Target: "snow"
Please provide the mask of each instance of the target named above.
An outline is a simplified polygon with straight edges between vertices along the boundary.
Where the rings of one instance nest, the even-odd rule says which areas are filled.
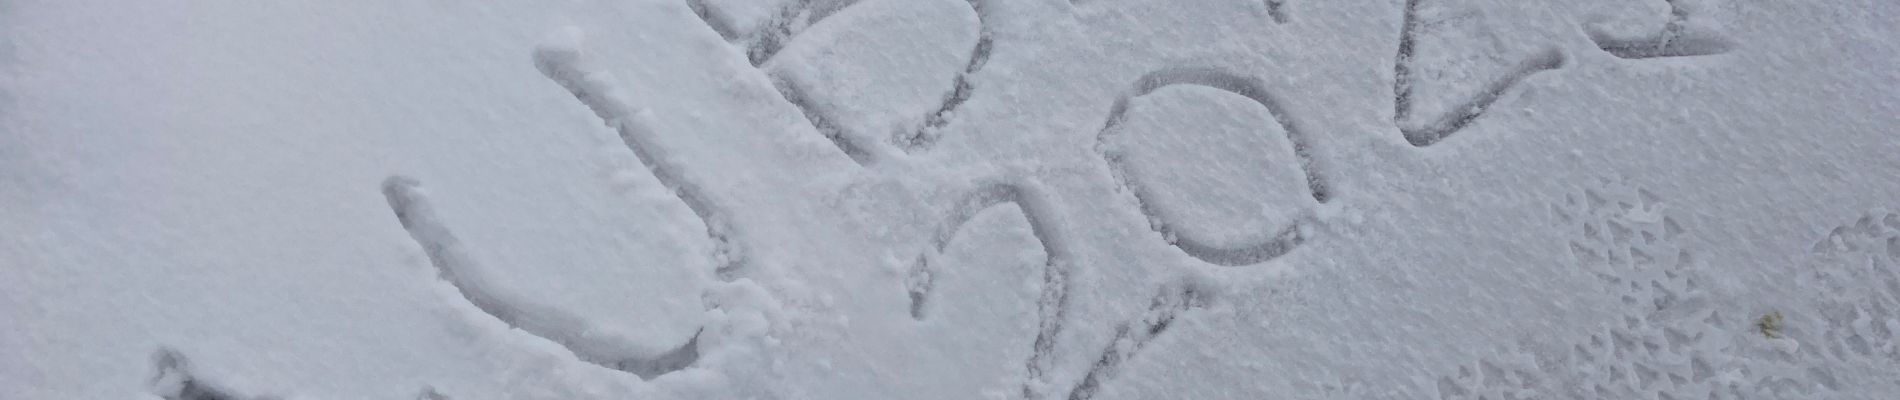
[[[801,33],[762,67],[779,82],[788,99],[802,106],[813,123],[830,136],[840,136],[849,152],[860,152],[922,128],[923,119],[937,109],[967,64],[978,38],[978,17],[966,2],[955,0],[868,0],[844,9]],[[860,160],[870,155],[858,154]]]
[[[1176,84],[1133,99],[1118,133],[1103,133],[1117,135],[1112,152],[1124,154],[1129,184],[1137,193],[1146,193],[1158,213],[1154,218],[1179,226],[1177,240],[1200,242],[1212,247],[1236,247],[1267,239],[1290,226],[1298,214],[1310,208],[1311,199],[1304,185],[1306,179],[1284,130],[1273,120],[1267,109],[1245,97],[1205,86]]]
[[[317,4],[15,0],[0,7],[0,399],[155,399],[1064,398],[1883,398],[1900,391],[1900,184],[1900,69],[1900,8],[1886,2],[1389,0],[1385,2],[1255,1],[660,0],[482,3],[342,1]]]

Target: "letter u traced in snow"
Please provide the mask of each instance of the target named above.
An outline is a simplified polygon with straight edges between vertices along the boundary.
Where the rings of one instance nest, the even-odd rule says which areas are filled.
[[[615,368],[666,358],[699,330],[703,308],[699,297],[712,269],[702,252],[680,251],[693,233],[686,229],[662,230],[666,236],[626,238],[619,249],[597,253],[600,257],[566,258],[590,262],[561,265],[515,262],[497,263],[490,259],[476,260],[478,252],[451,231],[430,194],[414,179],[398,176],[384,182],[384,192],[399,221],[429,256],[442,279],[452,284],[478,308],[516,328],[564,345],[583,360]],[[529,252],[548,242],[520,245]],[[619,263],[614,260],[642,260],[636,264]],[[548,232],[550,238],[573,233]],[[556,248],[573,254],[573,248]],[[662,222],[669,218],[655,218],[654,222]]]

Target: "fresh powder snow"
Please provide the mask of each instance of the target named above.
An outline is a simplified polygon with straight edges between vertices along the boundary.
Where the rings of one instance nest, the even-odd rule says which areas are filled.
[[[1900,22],[1900,4],[1891,1],[1597,0],[696,0],[207,2],[203,1],[0,0],[0,399],[1058,399],[1900,399]]]

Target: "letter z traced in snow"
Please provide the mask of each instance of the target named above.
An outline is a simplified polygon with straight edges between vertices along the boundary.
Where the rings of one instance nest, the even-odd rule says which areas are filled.
[[[486,274],[436,215],[426,194],[415,180],[398,176],[384,181],[383,191],[399,222],[422,247],[442,279],[452,285],[477,308],[522,331],[550,340],[567,348],[583,361],[626,372],[648,379],[689,366],[699,358],[697,334],[681,346],[650,357],[637,356],[632,351],[641,348],[635,338],[619,335],[600,329],[583,317],[500,288],[504,283]]]
[[[1470,98],[1422,126],[1415,126],[1410,122],[1414,117],[1414,103],[1418,100],[1415,89],[1418,83],[1413,64],[1417,54],[1417,38],[1424,23],[1420,21],[1419,4],[1428,0],[1406,0],[1399,45],[1394,69],[1395,99],[1394,121],[1407,141],[1418,147],[1429,146],[1466,127],[1478,118],[1515,85],[1534,74],[1561,67],[1565,63],[1564,54],[1553,48],[1533,54],[1519,63],[1500,78],[1491,82]]]
[[[1304,181],[1304,187],[1286,188],[1290,190],[1305,190],[1316,203],[1325,203],[1330,197],[1329,189],[1311,152],[1305,130],[1286,112],[1258,79],[1209,68],[1172,68],[1149,73],[1138,80],[1132,89],[1115,102],[1099,138],[1100,149],[1112,172],[1134,195],[1141,209],[1150,219],[1155,230],[1171,243],[1193,257],[1216,265],[1233,266],[1257,264],[1286,254],[1308,239],[1296,221],[1268,232],[1256,243],[1236,246],[1209,242],[1204,238],[1181,234],[1181,227],[1168,219],[1155,199],[1156,194],[1137,178],[1135,165],[1130,164],[1129,153],[1110,141],[1112,136],[1142,134],[1137,132],[1122,132],[1132,100],[1171,85],[1197,85],[1229,92],[1257,103],[1262,106],[1283,131],[1292,148],[1292,156]]]
[[[1588,33],[1592,41],[1601,49],[1617,57],[1627,59],[1638,59],[1711,55],[1726,53],[1734,47],[1733,43],[1726,38],[1705,33],[1689,31],[1689,14],[1679,2],[1683,0],[1667,0],[1671,10],[1670,18],[1661,31],[1651,37],[1635,39],[1617,37],[1598,29],[1591,29]]]

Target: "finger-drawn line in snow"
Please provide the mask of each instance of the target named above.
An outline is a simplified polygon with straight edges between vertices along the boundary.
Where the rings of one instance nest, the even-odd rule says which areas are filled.
[[[1177,234],[1178,229],[1164,219],[1144,186],[1132,178],[1125,160],[1126,155],[1111,149],[1106,142],[1124,120],[1130,100],[1169,85],[1198,85],[1227,91],[1252,100],[1262,105],[1282,128],[1293,147],[1294,153],[1306,178],[1307,188],[1317,202],[1324,203],[1330,200],[1329,189],[1315,160],[1303,127],[1281,106],[1281,102],[1267,91],[1260,79],[1211,68],[1168,68],[1149,73],[1141,77],[1130,91],[1118,98],[1098,136],[1098,146],[1112,173],[1123,186],[1129,188],[1143,213],[1156,223],[1153,228],[1176,247],[1202,261],[1225,266],[1252,265],[1279,257],[1291,251],[1307,239],[1297,221],[1259,243],[1233,248],[1216,246],[1193,238]]]
[[[1281,24],[1288,23],[1290,19],[1285,9],[1287,0],[1264,0],[1266,11],[1271,19],[1276,23]]]
[[[748,59],[756,66],[763,65],[781,50],[803,30],[817,24],[826,18],[846,8],[856,4],[859,0],[798,0],[780,10],[777,17],[770,20],[754,34],[756,39],[748,45]]]
[[[786,43],[805,29],[844,8],[855,4],[858,0],[795,0],[782,6],[767,20],[755,26],[746,27],[734,26],[713,15],[713,11],[706,0],[688,0],[687,5],[702,22],[706,24],[724,39],[739,45],[744,49],[748,60],[754,67],[762,65],[782,50]]]
[[[1688,12],[1679,5],[1677,0],[1666,0],[1671,9],[1671,17],[1660,32],[1648,38],[1617,38],[1600,29],[1589,29],[1587,33],[1591,40],[1601,49],[1617,57],[1627,59],[1639,59],[1698,56],[1722,54],[1732,50],[1735,44],[1726,38],[1703,33],[1688,32]]]
[[[147,382],[153,394],[167,400],[242,400],[250,397],[235,395],[225,389],[203,381],[193,373],[187,358],[173,348],[162,347],[152,355],[154,374]]]
[[[920,255],[908,275],[906,283],[911,302],[910,313],[915,320],[927,319],[935,273],[930,261],[943,251],[966,224],[983,211],[1005,203],[1014,203],[1021,211],[1048,258],[1044,265],[1044,280],[1038,302],[1039,325],[1031,356],[1025,363],[1027,374],[1022,392],[1023,398],[1044,398],[1041,388],[1055,368],[1054,362],[1057,340],[1065,328],[1069,294],[1069,261],[1073,255],[1053,211],[1055,206],[1037,185],[993,182],[980,185],[958,203],[933,235],[925,254]],[[1101,384],[1113,377],[1123,362],[1132,358],[1155,337],[1166,331],[1180,313],[1190,309],[1204,307],[1210,300],[1210,292],[1191,283],[1165,286],[1152,301],[1149,310],[1136,321],[1117,325],[1115,337],[1066,398],[1073,400],[1084,400],[1093,396]]]
[[[712,17],[704,0],[693,0],[688,3],[702,21],[728,41],[735,41],[744,47],[749,63],[758,69],[771,59],[802,31],[850,5],[854,4],[859,0],[796,0],[782,7],[773,18],[743,34],[736,31],[737,27],[726,26],[717,18]],[[860,144],[852,141],[839,126],[817,108],[799,86],[762,69],[767,74],[782,97],[801,111],[811,125],[856,163],[866,166],[874,161],[873,154]]]
[[[1286,3],[1290,0],[1261,0],[1261,4],[1265,7],[1265,11],[1270,19],[1277,24],[1285,24],[1290,22],[1290,17],[1286,9]],[[1087,0],[1069,0],[1069,2],[1073,7],[1089,1]]]
[[[906,151],[913,153],[930,148],[941,136],[941,130],[950,123],[955,111],[963,105],[973,94],[975,87],[971,80],[971,76],[979,71],[987,62],[992,52],[993,45],[991,29],[981,0],[969,0],[971,7],[975,10],[979,24],[979,37],[965,68],[955,79],[952,91],[946,94],[942,105],[927,116],[923,127],[905,137],[892,138]]]
[[[649,380],[660,375],[686,368],[698,360],[698,333],[680,346],[649,358],[624,357],[625,349],[638,345],[627,338],[595,333],[586,319],[553,306],[493,289],[503,284],[481,274],[473,258],[435,213],[428,197],[416,180],[395,175],[383,182],[383,193],[399,222],[422,248],[437,271],[439,278],[456,288],[458,292],[478,309],[497,318],[510,326],[557,343],[571,350],[579,359],[608,368],[631,373]]]
[[[706,3],[707,0],[687,0],[686,4],[696,17],[704,23],[723,39],[729,42],[739,39],[738,34],[733,26],[713,16],[710,8]]]
[[[1004,203],[1013,203],[1020,209],[1029,223],[1032,235],[1037,238],[1047,256],[1044,266],[1044,282],[1037,302],[1039,318],[1038,331],[1032,345],[1033,353],[1025,362],[1028,375],[1025,382],[1025,393],[1031,393],[1031,385],[1044,379],[1053,369],[1056,340],[1064,328],[1068,308],[1069,290],[1069,263],[1073,255],[1053,213],[1055,206],[1037,185],[1011,182],[993,182],[980,185],[957,204],[936,231],[925,254],[920,255],[909,273],[906,283],[911,302],[910,310],[913,319],[926,319],[935,274],[929,261],[936,254],[941,253],[962,227],[981,212]]]
[[[426,387],[418,393],[416,400],[451,400],[452,398],[439,392],[433,387]]]
[[[1406,122],[1413,115],[1413,74],[1410,64],[1416,50],[1415,37],[1422,24],[1418,19],[1417,6],[1423,0],[1406,0],[1400,38],[1394,70],[1395,98],[1394,121],[1407,141],[1417,147],[1429,146],[1461,130],[1477,119],[1512,88],[1525,79],[1539,72],[1561,68],[1566,61],[1562,51],[1551,48],[1530,56],[1501,78],[1488,84],[1483,90],[1462,104],[1424,126],[1412,126]]]
[[[781,9],[776,16],[748,33],[740,33],[711,15],[705,0],[692,0],[689,5],[700,19],[724,38],[745,47],[749,62],[756,68],[761,68],[805,29],[846,8],[854,5],[860,0],[797,0]],[[979,36],[966,66],[954,79],[951,89],[943,95],[942,106],[924,116],[923,125],[912,132],[897,132],[890,135],[890,143],[908,152],[916,152],[929,148],[940,136],[940,131],[951,122],[955,112],[974,94],[975,86],[971,79],[987,62],[993,47],[992,36],[981,0],[967,0],[978,16]],[[782,97],[799,109],[811,125],[860,166],[874,163],[879,153],[868,147],[882,145],[878,143],[858,143],[804,94],[805,89],[765,70]]]
[[[984,210],[1006,203],[1016,204],[1029,222],[1032,233],[1047,253],[1044,294],[1045,300],[1058,300],[1065,298],[1066,289],[1059,284],[1065,281],[1067,273],[1062,266],[1072,253],[1060,239],[1061,235],[1053,225],[1051,205],[1032,189],[1025,189],[1025,185],[1013,183],[989,183],[980,186],[963,198],[937,228],[925,253],[920,254],[910,270],[907,285],[911,300],[910,312],[913,318],[921,320],[926,317],[931,292],[934,287],[934,266],[930,261],[943,252],[963,226]],[[1044,311],[1060,311],[1059,300],[1054,307]]]
[[[607,127],[612,128],[639,160],[661,183],[672,191],[705,225],[708,237],[715,243],[718,265],[716,273],[722,281],[731,282],[743,270],[746,262],[744,253],[731,236],[735,232],[698,185],[684,178],[681,168],[673,157],[668,157],[658,140],[659,135],[648,122],[645,109],[638,108],[619,90],[620,86],[610,74],[587,65],[579,48],[544,45],[536,48],[533,54],[535,65],[547,77],[566,89],[579,101],[595,113]]]
[[[868,150],[852,140],[840,126],[823,113],[819,109],[805,94],[805,90],[790,81],[776,76],[772,76],[773,85],[787,101],[797,107],[812,126],[851,159],[859,165],[868,165],[876,161],[875,156]]]
[[[1177,318],[1190,310],[1204,308],[1213,300],[1210,292],[1190,282],[1164,286],[1161,291],[1151,302],[1149,309],[1138,320],[1124,323],[1117,327],[1114,337],[1081,380],[1067,396],[1067,400],[1088,400],[1096,394],[1106,380],[1115,376],[1123,363],[1135,357],[1151,342],[1169,329]]]

